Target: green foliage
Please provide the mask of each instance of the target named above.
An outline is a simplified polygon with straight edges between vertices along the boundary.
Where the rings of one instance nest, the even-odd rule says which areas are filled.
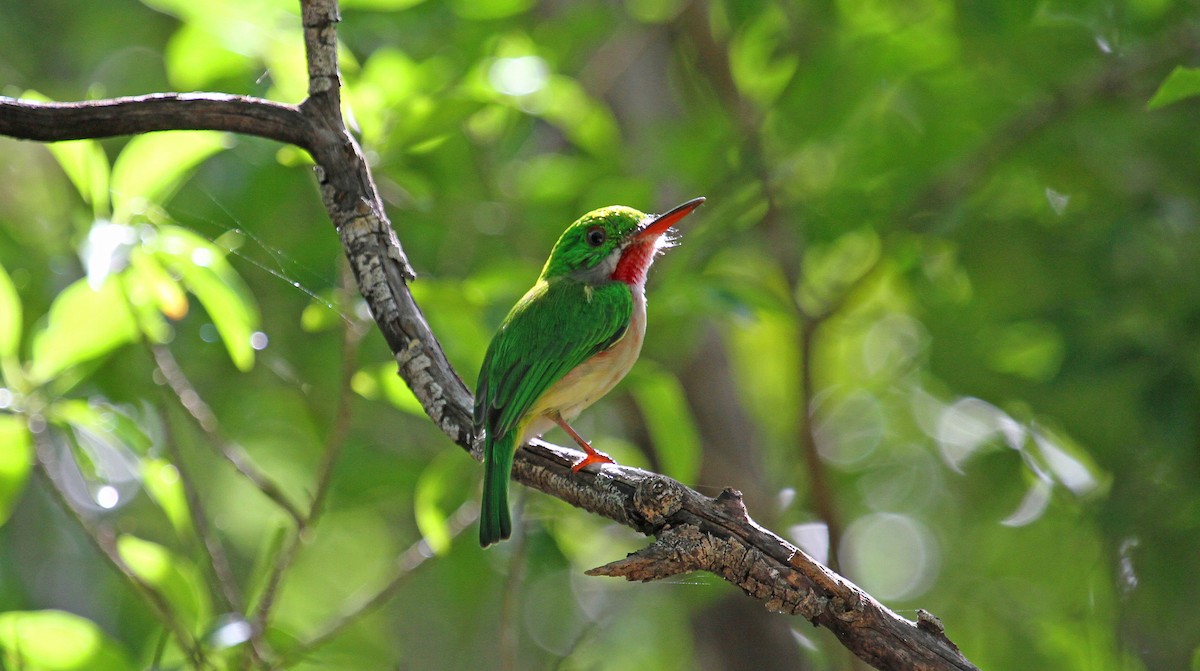
[[[149,204],[166,202],[183,181],[202,161],[229,147],[230,139],[226,134],[202,131],[138,136],[132,139],[125,145],[112,167],[111,186],[113,197],[113,221],[128,222],[133,220],[135,213],[143,212]]]
[[[93,622],[73,614],[54,610],[0,613],[0,652],[7,667],[36,669],[42,671],[124,671],[136,668],[129,662],[126,653]]]
[[[1200,95],[1200,68],[1190,68],[1178,65],[1163,82],[1147,104],[1148,109],[1155,110],[1185,99]]]
[[[827,482],[842,544],[831,549],[847,576],[903,614],[929,609],[981,669],[1196,669],[1199,589],[1189,557],[1200,556],[1199,365],[1200,168],[1191,152],[1194,128],[1196,8],[1157,0],[1107,5],[878,0],[814,3],[651,0],[599,3],[344,0],[339,28],[345,103],[417,279],[412,291],[451,361],[470,386],[499,320],[532,283],[563,227],[589,209],[619,203],[652,212],[700,194],[708,198],[649,276],[649,325],[641,363],[615,392],[581,417],[576,428],[627,463],[657,467],[708,494],[735,486],[758,521],[817,552],[827,540],[804,449],[810,443]],[[290,669],[469,668],[499,666],[505,639],[518,641],[511,668],[695,668],[752,639],[745,666],[842,668],[837,641],[800,621],[728,607],[742,597],[710,575],[635,587],[580,575],[645,543],[603,519],[516,486],[525,524],[515,541],[482,553],[463,529],[480,471],[433,426],[338,276],[342,256],[301,151],[250,138],[184,132],[44,145],[0,139],[0,603],[0,660],[6,668],[164,668],[197,664],[162,615],[86,544],[77,518],[112,536],[134,573],[161,596],[210,668],[237,668],[265,645]],[[306,90],[299,7],[293,0],[146,0],[140,4],[0,0],[0,67],[6,95],[72,100],[170,90],[211,90],[299,103]],[[393,597],[313,651],[302,645],[396,579]],[[307,515],[333,452],[321,516],[301,534],[282,502]],[[248,642],[242,625],[264,607],[272,615],[260,641]],[[42,467],[59,484],[69,516],[31,473]],[[357,355],[343,362],[342,341],[362,338]]]
[[[123,535],[117,539],[117,549],[121,558],[139,580],[157,590],[165,599],[181,626],[195,633],[209,622],[211,607],[204,583],[195,567],[185,558],[175,556],[163,546],[129,535]]]
[[[19,297],[11,279],[2,266],[0,266],[0,360],[8,360],[16,355],[21,336],[22,324],[22,315]]]
[[[0,525],[7,520],[22,491],[29,476],[33,458],[33,452],[30,438],[27,429],[19,417],[0,415],[0,445],[5,446],[0,452]]]

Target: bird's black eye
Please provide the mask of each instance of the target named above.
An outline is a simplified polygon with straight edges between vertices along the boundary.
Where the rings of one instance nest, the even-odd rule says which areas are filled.
[[[597,247],[601,246],[607,240],[607,234],[604,228],[600,226],[593,226],[587,230],[585,239],[590,246]]]

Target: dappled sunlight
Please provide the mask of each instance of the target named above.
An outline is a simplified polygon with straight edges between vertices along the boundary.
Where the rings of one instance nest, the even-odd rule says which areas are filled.
[[[930,588],[938,577],[941,563],[941,551],[933,535],[924,524],[912,516],[894,513],[871,513],[854,521],[847,529],[838,553],[843,566],[859,585],[879,599],[903,601],[916,598]]]
[[[829,540],[828,525],[820,521],[790,526],[788,530],[788,538],[802,550],[817,561],[825,564],[829,564]]]
[[[942,406],[928,396],[922,404],[914,404],[914,411],[929,418],[932,412],[933,420],[925,423],[945,463],[956,472],[964,474],[970,460],[982,451],[1006,448],[1016,451],[1033,477],[1026,493],[1017,508],[1001,522],[1008,526],[1020,526],[1034,522],[1047,511],[1055,486],[1061,486],[1076,497],[1086,497],[1098,491],[1105,478],[1084,451],[1057,432],[1052,432],[1035,422],[1021,423],[999,408],[978,398],[964,397]]]
[[[548,82],[550,71],[545,61],[537,56],[530,55],[517,57],[497,58],[488,69],[488,81],[500,94],[517,97],[529,96],[542,90]]]
[[[819,419],[814,430],[818,451],[825,460],[844,468],[859,466],[869,460],[882,441],[886,430],[883,406],[874,395],[859,390],[838,401],[828,397],[818,399],[814,401],[813,415]]]

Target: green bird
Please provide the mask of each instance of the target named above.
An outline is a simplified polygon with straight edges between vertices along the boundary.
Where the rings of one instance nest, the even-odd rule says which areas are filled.
[[[706,200],[697,197],[661,215],[649,215],[629,207],[611,206],[589,212],[569,226],[556,243],[535,285],[512,308],[488,347],[479,375],[475,397],[474,418],[476,435],[483,431],[485,475],[481,510],[480,543],[484,547],[511,536],[512,525],[507,498],[515,450],[558,424],[587,454],[571,468],[574,472],[596,463],[615,463],[606,455],[593,449],[568,423],[613,388],[628,373],[640,354],[646,323],[644,283],[655,255],[672,245],[668,230]]]

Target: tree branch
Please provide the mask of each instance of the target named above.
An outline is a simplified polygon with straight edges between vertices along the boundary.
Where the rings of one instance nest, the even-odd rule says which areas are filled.
[[[109,137],[167,130],[217,130],[261,137],[306,148],[311,133],[307,121],[297,107],[258,98],[214,93],[156,93],[142,96],[78,102],[36,102],[0,96],[0,134],[18,138],[46,142]]]

